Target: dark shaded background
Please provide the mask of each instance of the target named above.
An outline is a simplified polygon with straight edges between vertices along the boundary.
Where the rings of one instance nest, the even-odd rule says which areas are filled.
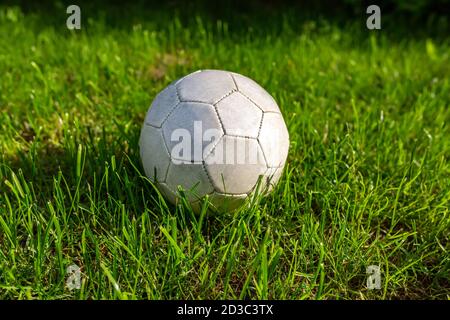
[[[241,1],[237,0],[223,1],[188,1],[176,0],[162,1],[148,0],[126,1],[119,0],[105,1],[100,0],[88,1],[57,0],[53,1],[5,0],[3,4],[20,6],[24,13],[37,13],[45,19],[51,16],[55,19],[48,19],[48,23],[65,21],[66,16],[61,14],[70,4],[78,4],[82,9],[82,13],[93,19],[102,19],[113,26],[122,27],[136,23],[140,23],[150,18],[162,21],[167,16],[178,16],[182,22],[188,22],[198,15],[215,20],[219,19],[228,22],[231,28],[245,30],[251,26],[264,32],[266,24],[271,24],[270,29],[273,29],[273,24],[281,12],[291,11],[293,19],[306,20],[323,18],[338,23],[359,19],[365,22],[367,18],[366,9],[369,5],[374,4],[380,6],[382,15],[382,29],[389,28],[394,29],[401,26],[410,28],[411,32],[420,33],[420,29],[434,27],[436,34],[448,34],[450,30],[448,23],[448,18],[450,11],[450,0],[393,0],[375,1],[343,0],[333,1],[317,0],[313,1],[293,0],[251,0]]]

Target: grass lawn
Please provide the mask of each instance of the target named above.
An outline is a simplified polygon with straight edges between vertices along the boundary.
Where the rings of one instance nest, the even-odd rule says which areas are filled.
[[[11,5],[0,5],[0,299],[164,299],[268,298],[273,299],[450,299],[450,76],[450,36],[444,33],[449,23],[444,17],[412,28],[405,22],[383,17],[382,30],[367,31],[364,12],[354,19],[302,15],[298,11],[281,8],[261,10],[260,14],[235,13],[223,19],[194,8],[106,7],[101,11],[82,6],[82,30],[67,30],[65,5],[37,10]],[[169,206],[143,174],[137,143],[144,116],[154,96],[173,80],[198,69],[224,69],[247,75],[261,84],[277,100],[288,127],[291,140],[287,166],[280,182],[271,196],[255,199],[251,207],[226,214],[194,215],[188,205]],[[366,289],[366,267],[377,264],[381,269],[381,290]],[[81,268],[81,289],[69,291],[67,268],[74,263]]]

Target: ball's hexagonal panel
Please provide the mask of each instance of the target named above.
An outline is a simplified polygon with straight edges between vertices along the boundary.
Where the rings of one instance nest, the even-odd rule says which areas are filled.
[[[157,127],[161,127],[164,121],[172,109],[176,107],[179,102],[176,91],[176,87],[174,85],[170,85],[159,93],[156,97],[152,103],[150,108],[147,113],[145,119],[145,123]]]
[[[276,168],[268,168],[264,176],[266,180],[266,184],[267,188],[266,192],[269,193],[271,192],[278,182],[279,181],[283,171],[283,167],[278,167]]]
[[[140,151],[142,162],[146,176],[152,181],[165,181],[166,175],[170,162],[170,157],[165,145],[161,129],[159,129],[145,124],[142,128],[139,143]]]
[[[210,195],[209,200],[212,207],[211,209],[216,211],[223,212],[228,212],[237,209],[243,205],[247,197],[247,194],[242,195],[231,195],[223,194],[218,192],[214,192],[214,193]]]
[[[285,123],[281,114],[275,113],[264,113],[260,133],[258,139],[263,151],[268,167],[279,167],[284,165],[287,157],[289,146],[289,135]]]
[[[189,162],[199,162],[203,160],[203,152],[208,153],[223,134],[219,119],[213,106],[208,104],[191,102],[181,102],[164,123],[162,128],[166,144],[172,159],[181,160]],[[211,139],[203,137],[209,132],[212,133]]]
[[[242,93],[248,97],[260,107],[263,111],[268,112],[280,112],[279,108],[276,102],[271,95],[258,84],[254,81],[249,78],[239,74],[231,73],[236,83],[238,91]]]
[[[217,111],[223,126],[226,135],[231,135],[244,136],[257,138],[262,116],[262,111],[253,103],[239,92],[234,92],[216,104]]]
[[[203,71],[191,74],[177,84],[178,92],[179,96],[182,101],[196,101],[214,104],[223,97],[231,92],[231,91],[236,89],[233,80],[229,72],[217,70],[201,70]]]
[[[178,195],[178,185],[182,188],[185,193],[187,199],[191,202],[202,198],[207,194],[212,193],[214,189],[201,162],[200,163],[178,164],[171,163],[167,174],[166,183]]]
[[[267,168],[261,149],[256,139],[252,139],[240,137],[235,137],[224,135],[205,160],[205,167],[216,191],[229,194],[242,194],[250,192],[257,182],[259,177],[265,173]]]

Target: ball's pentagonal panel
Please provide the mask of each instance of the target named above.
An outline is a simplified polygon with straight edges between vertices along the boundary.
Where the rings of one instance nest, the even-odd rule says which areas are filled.
[[[215,192],[209,196],[209,200],[213,210],[221,212],[228,212],[236,209],[240,207],[244,203],[246,198],[247,198],[247,194],[239,195],[232,195],[226,194]]]
[[[216,105],[217,111],[223,126],[226,135],[230,135],[243,136],[257,138],[258,136],[259,129],[262,116],[262,111],[252,102],[240,93],[239,92],[235,92],[223,99]]]
[[[283,167],[277,167],[275,168],[268,168],[264,176],[266,180],[265,182],[267,187],[266,193],[267,191],[267,193],[271,192],[278,182],[279,181],[283,171]]]
[[[141,157],[146,176],[152,181],[165,181],[166,176],[170,161],[169,153],[165,145],[161,129],[160,129],[144,124],[142,128],[139,142]]]
[[[254,81],[247,77],[234,73],[232,75],[236,83],[238,91],[245,95],[255,103],[259,107],[266,112],[280,112],[279,108],[277,104],[271,95],[258,84]]]
[[[171,164],[168,171],[166,183],[175,192],[179,195],[178,187],[181,187],[187,198],[190,202],[200,199],[207,194],[212,193],[214,189],[203,166],[202,162],[198,163],[191,163]]]
[[[149,109],[145,118],[145,123],[157,127],[161,127],[164,121],[172,109],[175,108],[179,101],[177,96],[176,89],[175,85],[170,85],[159,93],[155,99],[152,103],[150,109]]]
[[[260,133],[258,139],[264,153],[267,164],[270,167],[277,167],[284,166],[287,157],[289,146],[289,135],[285,123],[281,114],[275,113],[264,113]]]
[[[218,116],[213,106],[205,103],[185,102],[181,102],[175,110],[170,115],[162,127],[165,140],[167,147],[170,152],[172,159],[190,162],[201,162],[203,159],[203,152],[208,153],[210,150],[223,134]]]
[[[220,100],[220,99],[236,89],[233,80],[228,72],[217,70],[202,70],[201,72],[197,72],[190,75],[185,78],[177,84],[178,92],[179,96],[182,101],[198,101],[213,104]]]
[[[259,177],[264,174],[267,168],[261,149],[256,139],[252,139],[240,137],[229,136],[225,135],[219,141],[210,154],[206,157],[205,162],[206,169],[216,191],[228,194],[243,194],[251,192],[257,182]]]

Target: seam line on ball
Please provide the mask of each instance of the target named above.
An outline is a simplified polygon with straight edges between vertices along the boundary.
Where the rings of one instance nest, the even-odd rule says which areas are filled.
[[[231,77],[236,89],[236,91],[239,91],[239,89],[236,81],[233,75],[234,74],[230,72],[228,73],[230,76]]]
[[[245,136],[241,135],[230,134],[226,133],[225,135],[228,137],[242,138],[252,140],[257,140],[258,137]]]
[[[257,139],[259,139],[260,133],[261,132],[264,119],[264,113],[263,111],[261,118],[259,126],[257,135]]]
[[[259,137],[257,140],[259,148],[260,148],[261,152],[263,155],[264,160],[266,168],[270,167],[269,166],[269,163],[268,162],[263,148],[260,142]]]
[[[238,91],[233,88],[232,90],[223,96],[213,103],[214,107],[215,106],[227,97],[234,93],[235,92],[236,92]]]
[[[151,127],[158,129],[160,129],[163,127],[161,126],[157,126],[152,124],[148,122],[144,122],[145,125]]]
[[[218,118],[220,126],[221,126],[221,129],[224,135],[226,135],[226,131],[221,118],[218,112],[216,105],[213,106],[217,119]]]
[[[238,91],[238,92],[252,103],[263,112],[265,111],[252,99],[247,95],[241,91]]]
[[[207,170],[205,165],[205,161],[203,159],[202,163],[202,167],[206,174],[208,178],[209,182],[213,188],[213,192],[217,190],[215,185],[212,180]]]
[[[170,116],[178,107],[181,103],[181,101],[179,101],[169,112],[166,116],[162,122],[161,127],[161,129],[163,125]]]

